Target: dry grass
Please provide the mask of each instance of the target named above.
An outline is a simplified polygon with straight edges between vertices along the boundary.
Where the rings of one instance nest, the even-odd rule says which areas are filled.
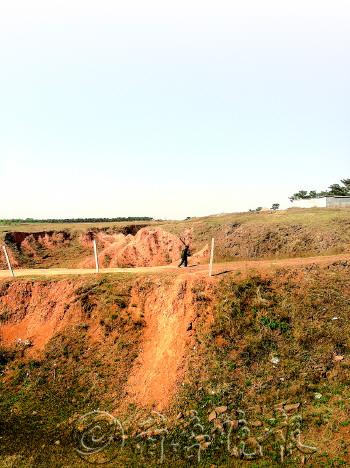
[[[350,404],[348,398],[348,386],[350,382],[350,326],[348,320],[350,308],[350,270],[324,269],[315,267],[298,270],[282,270],[275,276],[257,276],[241,281],[233,277],[223,280],[218,288],[218,300],[212,326],[204,326],[197,336],[197,355],[192,357],[192,371],[179,408],[194,408],[201,416],[208,434],[213,424],[208,422],[208,414],[217,406],[228,406],[227,415],[234,420],[239,419],[239,411],[243,411],[253,438],[261,438],[264,428],[283,427],[284,417],[276,405],[300,404],[297,411],[302,417],[302,440],[318,448],[318,452],[312,456],[313,466],[333,466],[348,465],[350,461],[348,449],[349,437],[343,429],[349,425]],[[280,443],[276,439],[264,445],[266,460],[280,464]],[[295,449],[288,459],[292,467],[300,464],[303,455]],[[235,438],[238,445],[242,441],[238,429]]]
[[[167,413],[169,420],[169,441],[179,443],[181,449],[178,454],[171,452],[166,462],[172,466],[188,466],[188,452],[181,450],[191,441],[187,439],[194,413],[201,423],[200,431],[209,436],[212,443],[202,454],[202,466],[245,466],[248,462],[228,455],[225,443],[225,431],[213,430],[215,424],[219,427],[226,417],[235,423],[244,415],[251,432],[250,447],[266,428],[275,433],[264,446],[264,457],[257,457],[251,466],[280,466],[280,441],[276,435],[285,418],[275,404],[301,404],[288,415],[301,414],[302,442],[317,446],[318,451],[310,460],[310,466],[338,466],[350,464],[348,449],[350,417],[348,390],[350,382],[350,326],[348,320],[350,309],[350,271],[347,265],[337,264],[330,267],[307,266],[296,269],[281,269],[274,274],[254,275],[243,280],[236,274],[225,277],[216,284],[212,320],[206,306],[199,310],[194,333],[195,345],[189,355],[190,370],[181,387],[174,405]],[[73,452],[70,418],[91,409],[111,409],[123,395],[124,384],[139,348],[142,326],[125,313],[130,297],[129,291],[134,280],[125,276],[119,278],[107,277],[97,279],[86,278],[76,291],[76,303],[84,315],[79,327],[65,330],[54,336],[47,346],[43,358],[34,361],[23,358],[16,350],[5,350],[0,356],[0,364],[6,371],[0,378],[2,431],[1,460],[15,456],[15,466],[87,466]],[[114,462],[117,466],[157,466],[157,459],[151,450],[141,456],[132,438]],[[206,283],[205,279],[192,290],[194,304],[207,304]],[[134,416],[147,418],[150,414],[131,407],[122,416],[130,433]],[[299,466],[302,455],[294,446],[293,453],[286,458],[285,466]],[[232,435],[234,442],[238,444],[246,439],[240,422]],[[214,408],[227,406],[226,410],[213,421],[208,422],[208,415]],[[153,277],[149,287],[159,288],[162,282]],[[86,338],[93,328],[95,339],[92,345]],[[170,283],[175,280],[170,276],[165,279]],[[175,418],[181,410],[183,417]],[[61,446],[54,445],[58,438]],[[166,445],[167,454],[172,449]],[[272,358],[278,358],[274,365]]]
[[[209,244],[212,237],[216,238],[216,249],[215,262],[241,259],[278,258],[340,254],[350,250],[350,209],[320,209],[292,209],[285,211],[250,213],[237,213],[191,219],[186,221],[128,223],[62,224],[24,224],[13,226],[0,226],[0,238],[8,232],[40,233],[50,231],[64,233],[67,238],[63,245],[48,250],[31,238],[30,242],[36,254],[20,249],[15,245],[9,245],[21,267],[52,268],[56,267],[67,268],[75,267],[91,255],[90,251],[81,245],[79,238],[80,234],[92,229],[108,229],[114,232],[135,226],[160,226],[164,229],[177,235],[181,235],[187,230],[192,230],[193,244],[193,251],[200,250],[205,244]],[[0,255],[0,268],[6,268],[3,255]]]

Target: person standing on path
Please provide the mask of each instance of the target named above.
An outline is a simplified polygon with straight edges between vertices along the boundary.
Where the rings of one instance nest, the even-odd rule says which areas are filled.
[[[185,246],[181,254],[181,262],[179,265],[180,268],[183,264],[185,268],[186,267],[188,266],[188,257],[191,256],[189,244],[185,244]]]

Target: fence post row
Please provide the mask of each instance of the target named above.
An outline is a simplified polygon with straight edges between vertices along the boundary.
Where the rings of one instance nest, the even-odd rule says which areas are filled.
[[[96,273],[100,272],[99,271],[99,265],[98,256],[96,240],[94,238],[93,242],[94,254],[95,259]]]
[[[211,245],[210,264],[209,262],[209,277],[213,276],[212,275],[213,262],[214,254],[214,242],[215,244],[214,238],[212,238]]]
[[[2,246],[3,250],[6,260],[8,267],[9,270],[12,277],[16,276],[14,274],[14,273],[10,260],[7,250],[5,245]]]

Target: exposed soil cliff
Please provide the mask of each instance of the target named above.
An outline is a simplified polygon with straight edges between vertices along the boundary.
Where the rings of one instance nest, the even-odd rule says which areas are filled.
[[[103,233],[97,233],[96,238],[99,248],[99,259],[103,267],[138,266],[152,266],[169,264],[179,259],[182,246],[180,239],[176,236],[164,231],[160,228],[154,229],[144,228],[137,232],[135,236],[131,235],[125,235],[121,233],[112,235]],[[94,266],[93,258],[89,258],[81,263],[78,267],[86,267],[90,268]]]
[[[88,227],[54,231],[51,225],[49,231],[23,232],[14,230],[0,235],[6,243],[14,266],[24,268],[44,268],[59,267],[63,268],[94,267],[93,257],[92,238],[97,240],[102,267],[135,266],[153,266],[164,265],[178,261],[182,245],[179,237],[184,237],[191,245],[193,253],[199,253],[191,260],[196,263],[208,258],[208,246],[213,236],[215,240],[215,261],[223,261],[243,259],[283,258],[305,256],[341,254],[350,251],[350,232],[349,209],[316,209],[312,210],[290,210],[278,212],[241,213],[203,218],[195,218],[182,222],[154,223],[150,226],[133,224],[104,227]],[[4,257],[0,251],[0,269],[6,268]]]
[[[4,238],[13,267],[39,267],[43,268],[56,267],[63,267],[94,268],[93,246],[92,239],[96,240],[98,248],[100,265],[104,267],[112,267],[155,266],[171,264],[179,261],[183,243],[178,236],[170,233],[160,228],[153,228],[130,226],[129,230],[125,227],[120,233],[112,230],[93,230],[83,233],[55,232],[31,233],[15,232],[6,234]],[[194,253],[193,262],[198,263],[208,258],[208,246],[201,246],[200,250]],[[191,244],[191,231],[185,231],[183,235],[184,241]],[[6,269],[5,259],[0,252],[0,269]]]
[[[52,281],[18,281],[2,283],[0,289],[0,319],[1,325],[0,344],[8,349],[20,350],[25,359],[42,359],[58,337],[72,334],[81,333],[85,351],[91,346],[110,346],[104,349],[107,357],[117,351],[119,339],[126,340],[133,346],[134,334],[123,336],[119,327],[130,333],[130,327],[139,330],[140,348],[133,348],[132,356],[137,357],[134,367],[123,386],[125,400],[144,406],[153,406],[158,409],[167,407],[176,393],[176,389],[181,383],[186,367],[186,355],[190,346],[197,321],[206,317],[211,299],[209,293],[212,283],[200,279],[182,277],[170,280],[144,279],[117,281],[97,281],[83,279]]]
[[[182,383],[187,366],[187,356],[189,349],[195,347],[195,342],[193,338],[197,323],[206,321],[210,312],[209,308],[212,298],[211,282],[189,278],[180,277],[167,284],[159,283],[159,287],[149,284],[150,288],[145,288],[144,281],[138,281],[133,287],[130,305],[130,311],[135,320],[144,320],[145,329],[142,341],[142,349],[128,380],[127,386],[128,400],[137,404],[152,406],[159,410],[168,407],[174,396],[178,387]]]
[[[273,272],[225,275],[211,279],[187,274],[137,277],[124,275],[28,281],[18,279],[0,282],[0,381],[1,453],[5,466],[82,466],[91,463],[91,452],[82,462],[77,456],[71,431],[85,431],[80,419],[99,410],[116,415],[123,422],[125,434],[123,451],[116,444],[111,455],[117,466],[155,466],[160,463],[147,443],[159,442],[158,436],[164,435],[164,451],[169,466],[187,466],[190,448],[195,461],[200,447],[203,463],[230,467],[248,460],[247,455],[253,453],[257,463],[282,465],[282,456],[294,467],[311,458],[315,466],[349,465],[349,413],[348,384],[350,377],[350,328],[349,324],[350,288],[349,263],[343,262],[330,265],[311,265],[279,269]],[[281,437],[287,427],[290,451],[281,452]],[[166,428],[158,429],[154,416],[167,418]]]

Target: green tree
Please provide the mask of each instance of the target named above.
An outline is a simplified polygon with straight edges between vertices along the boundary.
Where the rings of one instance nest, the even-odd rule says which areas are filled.
[[[334,184],[330,185],[328,194],[330,195],[341,196],[346,196],[348,193],[349,195],[349,190],[346,186],[342,186],[338,184]]]
[[[292,195],[290,198],[291,201],[302,199],[306,199],[310,198],[308,192],[304,190],[300,190],[300,191]]]
[[[303,199],[319,198],[329,196],[350,196],[350,179],[341,179],[341,185],[337,183],[330,185],[328,190],[319,192],[315,190],[308,191],[302,190],[292,195],[290,199],[292,202],[296,200]]]
[[[342,182],[341,183],[347,188],[348,192],[350,192],[350,179],[344,179],[340,181]]]

